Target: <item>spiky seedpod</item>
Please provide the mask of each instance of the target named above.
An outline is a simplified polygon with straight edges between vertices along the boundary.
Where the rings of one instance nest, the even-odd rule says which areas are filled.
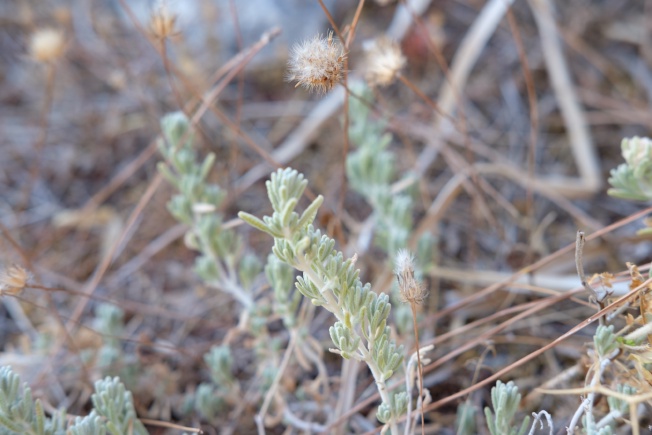
[[[309,90],[324,94],[332,89],[342,78],[344,71],[344,62],[346,58],[346,52],[340,41],[334,38],[332,32],[325,38],[319,35],[294,46],[288,64],[288,70],[287,81],[297,81],[296,86],[303,86]]]

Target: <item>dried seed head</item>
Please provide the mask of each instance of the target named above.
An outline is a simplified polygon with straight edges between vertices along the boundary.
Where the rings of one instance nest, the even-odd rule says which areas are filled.
[[[392,83],[406,64],[406,59],[403,55],[398,43],[386,37],[381,37],[367,50],[366,65],[366,79],[371,86],[386,86]]]
[[[294,46],[292,50],[288,64],[288,81],[297,81],[297,86],[302,85],[309,90],[324,94],[332,89],[341,79],[343,75],[346,56],[344,48],[340,42],[334,38],[331,31],[326,39],[319,35]]]
[[[13,295],[20,293],[24,288],[31,277],[31,274],[26,270],[20,266],[16,265],[13,265],[0,270],[0,295],[8,294]]]
[[[32,58],[40,62],[51,62],[56,60],[63,54],[65,47],[65,39],[62,31],[51,28],[44,28],[38,30],[32,34],[29,46],[29,53]]]
[[[414,273],[414,256],[407,250],[398,250],[396,257],[396,267],[395,271],[399,287],[401,302],[408,302],[412,304],[420,304],[425,300],[428,295],[422,283],[416,280]]]
[[[178,16],[171,11],[166,0],[159,0],[155,6],[150,19],[149,26],[150,33],[156,38],[160,40],[172,37],[179,33],[176,27],[176,23]]]

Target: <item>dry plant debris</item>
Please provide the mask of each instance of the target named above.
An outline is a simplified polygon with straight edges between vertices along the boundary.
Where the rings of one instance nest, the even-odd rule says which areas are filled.
[[[651,58],[644,2],[607,0],[591,5],[556,0],[463,2],[326,0],[290,11],[286,1],[157,2],[144,8],[139,1],[107,0],[82,3],[0,2],[0,393],[0,433],[133,434],[378,433],[481,434],[562,432],[598,434],[648,433],[652,424],[652,306],[649,204],[652,199]],[[304,174],[299,183],[279,187],[270,174]],[[584,232],[580,255],[573,257],[577,230]],[[277,16],[280,29],[254,27]],[[238,220],[240,210],[268,220]],[[224,25],[235,30],[233,41],[220,36]]]

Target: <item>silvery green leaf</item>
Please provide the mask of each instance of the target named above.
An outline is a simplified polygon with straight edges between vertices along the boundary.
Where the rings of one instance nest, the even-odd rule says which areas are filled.
[[[70,435],[106,435],[106,426],[99,415],[98,415],[94,409],[87,417],[76,417],[72,426],[68,428]]]
[[[232,373],[233,363],[233,359],[229,345],[212,346],[210,350],[204,356],[204,360],[210,371],[211,379],[216,386],[227,386],[233,383],[234,379]]]
[[[167,164],[163,162],[157,162],[157,170],[163,177],[167,182],[176,188],[178,188],[178,177],[172,172]]]
[[[205,255],[200,255],[195,260],[195,265],[194,270],[205,282],[210,283],[219,282],[220,278],[221,278],[220,273],[215,263],[214,259]]]
[[[280,213],[281,222],[283,227],[286,228],[288,227],[291,220],[293,213],[294,215],[294,210],[298,202],[298,198],[290,198],[286,200]]]
[[[276,255],[270,254],[268,257],[267,264],[265,267],[265,274],[271,286],[277,295],[285,299],[293,287],[294,277],[293,269],[285,262],[281,261]]]
[[[121,435],[129,431],[135,435],[147,435],[145,428],[137,418],[133,403],[132,395],[117,378],[112,378],[108,377],[95,383],[95,392],[91,398],[97,413],[107,419],[107,428],[113,435]]]
[[[498,381],[491,391],[492,405],[494,413],[487,406],[485,409],[485,414],[489,430],[492,435],[518,435],[524,433],[529,423],[529,417],[526,417],[520,427],[513,426],[513,420],[517,412],[521,397],[515,384],[511,381],[506,384]]]
[[[407,411],[407,407],[409,399],[407,392],[403,391],[404,392],[400,392],[392,394],[392,412],[397,416],[403,415]]]
[[[238,213],[238,217],[253,227],[274,237],[282,237],[282,234],[271,231],[263,221],[256,217],[246,212],[241,211]]]
[[[193,138],[193,134],[189,131],[190,127],[190,123],[187,117],[183,112],[178,111],[176,112],[169,113],[162,117],[160,124],[163,134],[166,139],[170,144],[178,147],[187,146],[191,146]],[[181,139],[185,137],[187,138],[184,144],[180,144]]]
[[[199,170],[199,178],[203,180],[205,180],[209,173],[212,168],[216,158],[216,155],[213,153],[209,153],[205,158]]]
[[[455,428],[458,435],[475,435],[477,431],[476,427],[475,408],[469,400],[467,400],[459,405],[457,409],[456,418]]]
[[[323,202],[323,196],[319,195],[304,211],[301,216],[297,224],[297,228],[302,228],[306,227],[311,224],[312,224],[317,214],[319,208]]]
[[[332,340],[336,347],[341,351],[343,356],[355,354],[358,349],[360,338],[354,336],[350,330],[340,321],[339,321],[329,328],[329,332]]]
[[[259,259],[255,255],[251,254],[246,254],[240,259],[238,273],[242,286],[246,289],[250,289],[255,279],[260,273],[263,267]]]
[[[614,333],[614,325],[604,326],[606,325],[599,325],[595,332],[594,339],[594,344],[597,351],[601,358],[605,358],[614,352],[618,348],[618,344],[617,337]]]
[[[194,406],[201,416],[211,423],[216,424],[219,418],[224,412],[225,401],[220,392],[215,389],[213,385],[203,383],[199,385],[195,394]]]
[[[377,411],[376,416],[379,421],[384,424],[389,422],[392,418],[391,405],[385,402],[382,402]]]
[[[607,401],[609,405],[610,411],[618,411],[621,415],[625,415],[629,410],[629,404],[624,400],[611,396],[607,396]],[[634,395],[637,393],[637,389],[635,387],[625,384],[617,384],[617,391],[622,394],[630,395]]]
[[[318,299],[322,297],[318,287],[308,278],[307,280],[304,276],[298,276],[297,279],[296,286],[299,291],[305,296],[312,299]]]

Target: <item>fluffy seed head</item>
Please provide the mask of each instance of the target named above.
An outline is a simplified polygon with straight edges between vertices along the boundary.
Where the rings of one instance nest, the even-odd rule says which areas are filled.
[[[0,270],[0,295],[8,294],[11,295],[17,294],[22,291],[31,277],[30,273],[19,265],[13,265]]]
[[[406,59],[403,55],[398,43],[386,37],[380,37],[367,51],[366,65],[367,65],[365,77],[371,86],[386,86],[392,83],[406,64]]]
[[[178,33],[176,26],[177,15],[170,11],[170,9],[166,0],[159,0],[153,10],[149,25],[150,33],[157,39],[162,40],[177,35]]]
[[[29,46],[29,53],[32,58],[40,62],[51,62],[57,59],[63,54],[65,46],[65,39],[62,31],[51,28],[44,28],[38,30],[32,34]]]
[[[288,81],[297,81],[296,86],[302,85],[309,90],[324,94],[332,89],[341,79],[343,75],[346,53],[340,41],[334,38],[331,31],[326,38],[319,35],[294,46],[292,50],[288,64]]]
[[[428,295],[422,283],[417,280],[414,275],[414,256],[407,250],[402,249],[398,251],[395,261],[396,265],[395,273],[396,273],[399,286],[400,296],[401,302],[415,304],[420,304],[425,300]]]

